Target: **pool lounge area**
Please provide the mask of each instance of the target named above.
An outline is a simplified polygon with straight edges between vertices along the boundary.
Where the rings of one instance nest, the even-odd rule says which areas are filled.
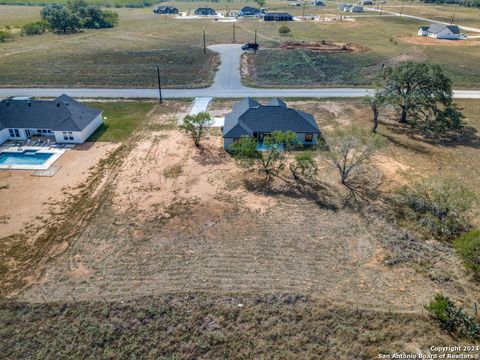
[[[0,170],[46,170],[63,155],[66,150],[64,149],[41,147],[31,147],[28,146],[24,147],[11,147],[0,149]]]

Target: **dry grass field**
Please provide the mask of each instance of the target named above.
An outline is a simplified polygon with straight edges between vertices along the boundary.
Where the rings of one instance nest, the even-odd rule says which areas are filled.
[[[151,8],[137,9],[115,9],[120,15],[119,27],[105,30],[89,30],[69,36],[52,34],[21,38],[19,27],[28,22],[39,19],[39,7],[0,6],[0,26],[10,26],[15,36],[14,41],[0,44],[0,86],[34,86],[154,87],[156,83],[155,66],[160,64],[164,85],[171,87],[200,87],[210,85],[218,59],[213,52],[202,53],[202,31],[206,30],[207,44],[232,43],[232,24],[206,19],[181,20],[153,14]],[[423,22],[367,13],[352,16],[350,20],[340,21],[340,14],[332,1],[325,7],[308,7],[306,12],[330,21],[296,21],[289,24],[292,29],[292,37],[283,37],[278,34],[279,25],[252,19],[236,22],[236,42],[241,43],[254,40],[254,29],[258,30],[258,41],[264,50],[250,58],[246,83],[259,86],[296,86],[341,85],[345,86],[369,84],[372,76],[382,63],[391,64],[410,59],[440,63],[454,82],[456,87],[475,87],[480,80],[479,57],[479,41],[471,40],[462,42],[465,46],[426,45],[405,40],[406,36],[416,40],[416,30]],[[322,40],[347,42],[363,47],[367,51],[344,54],[321,54],[300,50],[277,51],[278,46],[287,41],[300,41],[313,42]],[[181,11],[190,12],[200,6],[211,6],[220,11],[239,8],[250,3],[240,2],[223,3],[175,2]],[[270,10],[288,11],[296,15],[302,15],[302,8],[289,6],[284,2],[273,2],[268,4]],[[474,19],[476,9],[469,9],[469,16]],[[459,20],[471,18],[459,16]]]

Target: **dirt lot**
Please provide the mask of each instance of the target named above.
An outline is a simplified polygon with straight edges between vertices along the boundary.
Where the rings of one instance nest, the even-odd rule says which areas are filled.
[[[20,293],[20,299],[35,302],[61,300],[93,300],[97,299],[122,300],[136,297],[200,291],[212,293],[290,293],[305,294],[319,300],[369,309],[419,312],[435,292],[442,291],[463,304],[471,304],[479,293],[478,285],[472,285],[458,260],[449,248],[433,241],[424,256],[433,261],[386,266],[385,261],[395,250],[393,244],[400,244],[404,233],[383,218],[342,207],[341,191],[329,166],[322,165],[322,177],[326,186],[316,195],[291,190],[280,183],[268,188],[251,186],[253,174],[245,175],[222,149],[220,137],[216,133],[202,150],[197,150],[186,136],[174,128],[174,114],[153,112],[146,127],[124,144],[121,155],[113,154],[104,162],[103,175],[85,195],[91,197],[81,201],[93,205],[82,218],[82,225],[68,237],[68,246],[62,254],[50,259],[28,287]],[[369,114],[357,103],[317,102],[305,101],[293,105],[313,112],[325,132],[355,121],[363,125]],[[393,143],[376,158],[375,164],[384,178],[383,191],[387,192],[399,184],[397,180],[410,181],[405,170],[416,166],[409,151]],[[415,153],[417,163],[428,162],[434,150],[426,146],[423,153]],[[216,112],[229,108],[219,103],[213,105]],[[446,281],[435,274],[448,272]],[[414,169],[413,174],[421,173],[421,169]],[[52,231],[51,236],[56,237],[58,231]]]
[[[300,49],[324,53],[350,52],[366,51],[366,49],[354,44],[341,42],[322,41],[320,42],[311,43],[305,42],[288,42],[281,45],[279,48],[289,50],[296,49]]]
[[[116,146],[110,143],[85,143],[65,152],[54,165],[62,168],[52,177],[42,177],[32,176],[32,170],[21,171],[17,170],[0,170],[0,195],[2,199],[2,204],[0,208],[0,238],[12,235],[22,230],[31,230],[43,227],[45,218],[52,212],[61,211],[58,207],[66,198],[76,191],[73,189],[86,180],[90,168],[96,164],[102,157]]]

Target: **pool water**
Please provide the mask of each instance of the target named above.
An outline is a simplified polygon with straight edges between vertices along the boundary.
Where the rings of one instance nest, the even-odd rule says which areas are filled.
[[[0,165],[42,165],[54,154],[50,153],[38,153],[34,151],[27,151],[29,150],[20,153],[16,152],[0,152]]]

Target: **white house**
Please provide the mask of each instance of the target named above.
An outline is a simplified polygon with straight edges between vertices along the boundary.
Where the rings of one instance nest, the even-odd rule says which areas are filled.
[[[426,26],[420,27],[418,31],[418,35],[422,36],[426,36],[437,39],[461,39],[462,35],[458,26],[454,25],[432,24],[430,26]]]
[[[58,143],[84,143],[102,123],[102,111],[84,105],[64,94],[53,100],[33,100],[29,98],[10,98],[0,101],[0,144],[8,140],[25,140],[33,136],[52,137]]]

